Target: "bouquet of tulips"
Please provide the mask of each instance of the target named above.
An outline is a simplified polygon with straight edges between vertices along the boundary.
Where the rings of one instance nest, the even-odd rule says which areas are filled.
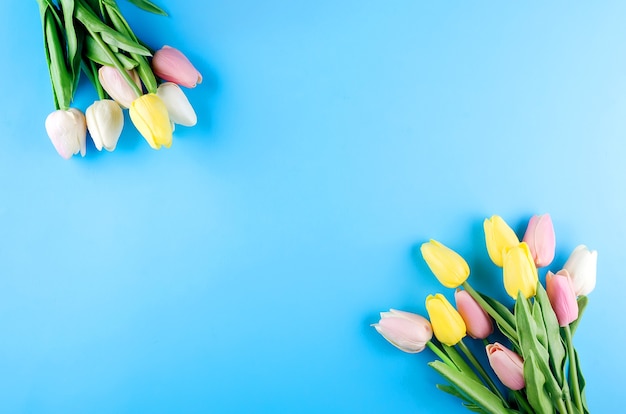
[[[155,52],[149,49],[134,33],[114,0],[38,0],[44,35],[44,48],[52,85],[55,109],[45,120],[46,131],[59,155],[67,159],[78,153],[85,156],[87,130],[98,150],[114,151],[123,128],[124,118],[122,108],[128,108],[131,121],[152,148],[171,147],[174,124],[193,127],[197,120],[195,112],[180,86],[192,88],[202,81],[202,76],[185,56],[177,49],[166,46]],[[79,109],[71,107],[81,72],[86,74],[96,89],[99,99],[89,106],[84,113]],[[148,0],[128,0],[148,12],[165,15],[164,11]]]
[[[575,248],[562,268],[555,273],[548,271],[545,276],[545,287],[539,282],[538,269],[549,265],[555,257],[555,235],[551,217],[546,214],[532,217],[521,242],[515,233],[500,216],[494,216],[483,221],[487,251],[494,264],[502,268],[504,288],[514,301],[514,306],[510,307],[474,289],[467,280],[470,272],[467,262],[456,252],[434,240],[421,244],[421,253],[429,268],[445,287],[454,289],[455,308],[443,294],[428,295],[425,305],[429,319],[417,314],[392,309],[388,312],[382,312],[380,321],[373,325],[382,336],[398,348],[409,353],[417,353],[428,347],[438,358],[429,364],[448,382],[437,388],[460,399],[465,407],[477,413],[543,413],[584,414],[589,412],[584,393],[585,383],[579,358],[572,339],[587,302],[587,296],[596,286],[597,253],[582,245]],[[464,342],[466,335],[483,343],[486,355],[482,358],[476,356]],[[501,342],[489,341],[499,336]],[[494,332],[494,322],[499,332]]]

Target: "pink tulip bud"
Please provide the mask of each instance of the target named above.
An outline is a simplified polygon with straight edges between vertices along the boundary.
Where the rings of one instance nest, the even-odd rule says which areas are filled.
[[[555,234],[552,221],[549,213],[544,215],[534,216],[530,219],[523,241],[527,243],[531,252],[534,261],[537,267],[544,267],[550,264],[554,258],[555,254]]]
[[[492,321],[488,314],[485,311],[467,291],[463,290],[457,289],[455,293],[455,300],[458,311],[466,324],[467,332],[472,338],[479,339],[485,339],[492,333],[494,329]]]
[[[425,318],[419,315],[407,312],[392,309],[388,312],[380,312],[381,319],[378,323],[371,325],[388,341],[401,350],[408,353],[416,353],[421,352],[432,338],[433,332],[430,322]]]
[[[202,76],[187,58],[187,57],[178,50],[169,46],[163,46],[163,48],[157,51],[154,55],[152,61],[153,72],[160,78],[188,88],[193,88],[202,82]]]
[[[523,360],[519,355],[500,344],[496,342],[496,343],[487,345],[486,349],[489,362],[496,375],[505,386],[512,390],[519,390],[525,387],[525,381],[523,373]]]
[[[578,304],[576,299],[576,295],[572,281],[567,270],[564,269],[554,274],[548,271],[546,275],[546,291],[552,307],[556,315],[558,322],[561,327],[565,327],[578,318]]]
[[[103,66],[99,69],[98,74],[99,80],[103,88],[111,97],[114,100],[124,108],[129,108],[134,100],[136,100],[139,96],[135,90],[122,75],[120,71],[116,68],[111,66]],[[131,77],[141,90],[141,82],[136,71],[134,69],[128,72]]]
[[[63,158],[68,159],[80,152],[83,157],[86,152],[86,134],[87,130],[85,116],[81,111],[75,108],[71,108],[67,110],[57,110],[49,114],[45,121],[45,127],[48,135],[57,151]]]

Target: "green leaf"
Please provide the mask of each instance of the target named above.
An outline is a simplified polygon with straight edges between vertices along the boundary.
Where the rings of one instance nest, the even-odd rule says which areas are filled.
[[[536,329],[536,336],[538,341],[544,348],[548,349],[547,336],[546,329],[543,318],[543,312],[541,307],[536,300],[531,307],[531,311],[532,317],[535,322]]]
[[[585,390],[586,382],[583,375],[580,363],[580,359],[576,350],[575,350],[572,358],[572,362],[576,364],[577,371],[578,377],[579,388],[580,390],[583,408],[587,414],[589,413],[589,410],[586,399]]]
[[[464,394],[475,404],[483,408],[488,412],[494,414],[509,414],[513,411],[505,407],[501,399],[493,393],[481,383],[469,378],[459,371],[451,367],[440,361],[435,361],[428,364],[448,381],[458,388]]]
[[[512,326],[515,326],[515,318],[512,312],[504,305],[498,301],[486,295],[479,293],[484,300],[508,323]]]
[[[147,0],[128,0],[129,2],[142,9],[149,12],[160,15],[167,16],[167,13],[153,3]]]
[[[65,54],[65,43],[59,27],[57,25],[57,21],[54,15],[55,9],[48,7],[44,12],[44,25],[45,47],[56,106],[60,109],[68,109],[72,99],[72,94],[74,81],[68,69]]]
[[[117,47],[128,52],[136,53],[140,55],[147,56],[151,55],[150,51],[143,46],[107,25],[97,16],[89,6],[84,3],[84,0],[78,0],[76,4],[76,17],[85,27],[90,33],[99,33],[107,44]]]
[[[461,392],[455,387],[451,385],[440,384],[436,384],[436,387],[442,391],[443,391],[464,401],[465,402],[471,403],[471,401]]]
[[[77,30],[74,24],[74,15],[75,5],[74,0],[60,0],[61,9],[63,14],[63,19],[65,31],[65,35],[67,46],[67,56],[68,66],[70,70],[73,81],[72,84],[72,95],[73,95],[78,83],[80,72],[82,37],[83,34],[81,30]]]
[[[457,367],[459,371],[477,381],[481,383],[481,381],[475,372],[458,352],[455,348],[442,344],[444,350]]]
[[[560,334],[560,327],[546,292],[542,285],[538,283],[536,297],[536,301],[541,307],[543,315],[543,323],[546,331],[550,364],[556,379],[561,387],[565,379],[564,372],[564,367],[566,359],[566,350]]]
[[[114,66],[114,64],[102,47],[100,46],[92,36],[87,36],[85,39],[85,43],[84,52],[86,57],[95,62],[101,65]],[[138,64],[135,60],[121,53],[117,53],[116,56],[126,70],[130,70],[136,67]]]
[[[581,320],[583,314],[587,306],[588,302],[588,297],[586,296],[579,296],[577,300],[578,304],[578,315],[577,319],[570,324],[570,329],[573,336]]]
[[[545,385],[546,380],[541,370],[537,367],[535,353],[530,351],[524,361],[524,373],[528,402],[537,413],[553,413],[554,411],[552,400],[546,390]]]

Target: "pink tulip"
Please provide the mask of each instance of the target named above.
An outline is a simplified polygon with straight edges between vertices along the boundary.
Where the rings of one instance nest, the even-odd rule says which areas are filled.
[[[467,332],[472,338],[479,339],[485,339],[492,333],[494,329],[492,321],[488,314],[485,311],[467,291],[463,290],[457,289],[455,293],[455,300],[457,308],[467,327]]]
[[[163,48],[155,52],[152,61],[153,72],[160,78],[188,88],[193,88],[202,82],[202,76],[187,58],[187,57],[178,50],[169,46],[163,46]]]
[[[550,264],[554,258],[555,254],[555,234],[552,221],[549,213],[544,215],[534,216],[530,219],[523,241],[527,243],[530,249],[534,261],[537,267],[544,267]]]
[[[560,326],[565,327],[578,318],[578,305],[573,283],[567,270],[563,269],[555,274],[549,271],[546,275],[546,288],[547,294]]]
[[[523,374],[523,360],[519,355],[500,344],[496,342],[496,343],[487,345],[486,349],[489,362],[496,375],[505,386],[512,390],[519,390],[525,387],[525,380]]]
[[[425,318],[419,315],[407,312],[392,309],[388,312],[380,312],[381,319],[378,323],[371,325],[388,341],[401,350],[408,353],[416,353],[421,352],[432,338],[433,332],[430,322]]]
[[[75,108],[71,108],[67,110],[57,110],[49,114],[45,121],[45,127],[48,135],[57,151],[63,158],[68,159],[80,152],[81,156],[84,156],[86,152],[86,137],[87,129],[85,116],[81,111]]]
[[[122,75],[122,74],[117,68],[110,66],[102,66],[98,72],[99,80],[104,90],[120,105],[125,108],[129,108],[132,102],[138,98],[139,96],[135,90]],[[141,82],[136,70],[127,71],[131,77],[141,90]]]

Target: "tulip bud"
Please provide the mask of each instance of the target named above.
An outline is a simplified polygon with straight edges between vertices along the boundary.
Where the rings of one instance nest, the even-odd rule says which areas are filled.
[[[416,353],[421,352],[432,338],[433,333],[430,322],[425,318],[419,315],[407,312],[392,309],[388,312],[380,312],[381,319],[378,323],[371,325],[388,341],[401,350],[408,353]]]
[[[170,82],[165,82],[157,87],[157,94],[165,104],[171,121],[175,124],[186,126],[194,126],[197,122],[197,117],[195,112],[181,88],[177,84]]]
[[[544,215],[534,216],[530,219],[527,229],[522,240],[527,243],[530,249],[532,256],[537,267],[544,267],[550,264],[554,258],[555,254],[555,234],[552,221],[549,213]]]
[[[166,107],[162,100],[155,94],[145,94],[133,101],[129,109],[129,113],[131,120],[137,129],[153,149],[160,149],[162,145],[169,149],[172,143],[172,127]]]
[[[136,91],[128,82],[117,68],[110,66],[101,66],[98,72],[99,80],[103,88],[111,97],[113,99],[124,108],[129,108],[132,102],[138,98],[139,96]],[[139,88],[141,91],[141,81],[135,69],[128,71],[128,72],[131,77]]]
[[[523,297],[528,298],[535,296],[538,279],[537,269],[527,244],[523,242],[509,249],[504,257],[503,268],[503,275],[505,290],[513,299],[517,299],[518,293],[520,291]]]
[[[546,289],[549,300],[557,318],[558,322],[561,327],[565,327],[578,318],[578,304],[576,299],[576,295],[572,281],[567,270],[562,270],[554,274],[549,271],[546,275]]]
[[[434,334],[441,343],[451,346],[457,344],[466,334],[466,326],[461,316],[441,293],[434,295],[429,295],[426,299],[426,308],[429,315]]]
[[[179,85],[190,88],[194,87],[202,82],[202,77],[198,70],[194,67],[187,57],[178,50],[169,46],[165,46],[154,54],[152,61],[153,72],[159,77],[167,81],[173,82]]]
[[[484,231],[488,253],[493,263],[500,267],[503,267],[503,259],[508,249],[520,243],[516,235],[513,231],[500,216],[495,215],[488,219],[484,219]]]
[[[81,111],[75,108],[71,108],[67,110],[57,110],[49,114],[45,122],[45,127],[48,135],[57,151],[63,158],[68,159],[79,152],[84,156],[86,152],[86,122],[85,117]]]
[[[458,311],[465,323],[467,329],[467,333],[474,339],[485,339],[492,333],[494,329],[492,320],[486,312],[467,291],[463,290],[457,289],[455,293],[455,300]]]
[[[597,251],[590,251],[585,245],[579,245],[574,250],[564,265],[564,269],[568,271],[573,283],[574,289],[577,295],[587,295],[594,290],[596,284],[597,262]]]
[[[512,390],[520,390],[525,387],[525,380],[523,374],[523,360],[519,355],[500,344],[496,342],[496,343],[487,345],[486,349],[489,362],[496,375],[505,386]]]
[[[459,254],[442,244],[434,240],[422,244],[420,249],[423,257],[429,267],[441,284],[449,288],[455,288],[462,284],[468,277],[470,272],[468,264]]]
[[[118,103],[112,100],[100,100],[95,102],[87,108],[86,113],[87,128],[98,151],[101,151],[103,147],[109,151],[113,151],[115,148],[123,128],[124,119],[122,111]]]

